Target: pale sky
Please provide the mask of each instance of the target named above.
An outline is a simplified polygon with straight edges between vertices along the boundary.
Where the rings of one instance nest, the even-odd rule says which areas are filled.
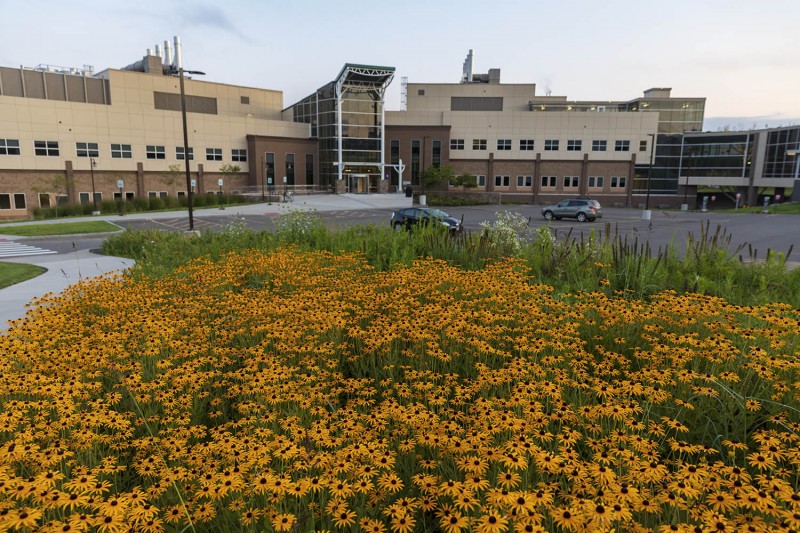
[[[501,83],[536,83],[536,93],[565,96],[572,100],[627,100],[642,96],[644,89],[670,86],[674,97],[706,97],[706,131],[728,126],[732,129],[800,124],[800,1],[796,0],[603,0],[392,0],[280,0],[123,0],[0,0],[0,65],[34,67],[42,63],[67,67],[120,68],[142,59],[147,49],[179,35],[183,44],[184,68],[206,72],[205,80],[283,91],[285,108],[332,80],[346,62],[396,67],[395,78],[387,93],[387,109],[400,110],[400,79],[407,76],[409,83],[458,83],[468,49],[474,49],[476,73],[486,73],[491,68],[501,68]]]

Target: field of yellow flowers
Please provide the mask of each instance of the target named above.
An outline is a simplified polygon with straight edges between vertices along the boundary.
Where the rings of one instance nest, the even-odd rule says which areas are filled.
[[[290,247],[273,253],[233,253],[219,261],[197,260],[159,280],[129,276],[86,282],[61,295],[46,297],[0,339],[0,531],[358,531],[406,533],[420,531],[501,533],[507,531],[800,531],[800,334],[800,314],[785,304],[740,308],[718,298],[665,292],[643,302],[597,292],[558,295],[548,286],[531,284],[518,261],[498,261],[472,272],[430,258],[379,273],[357,253],[301,252]]]

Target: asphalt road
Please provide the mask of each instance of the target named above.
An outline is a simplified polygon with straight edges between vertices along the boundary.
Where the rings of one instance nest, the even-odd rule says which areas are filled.
[[[716,235],[729,250],[745,259],[764,258],[768,250],[782,252],[792,251],[789,260],[800,261],[800,217],[791,215],[682,212],[670,211],[653,211],[650,222],[642,220],[640,209],[603,208],[604,217],[595,222],[580,223],[572,220],[546,222],[541,215],[541,207],[528,205],[514,206],[475,206],[444,208],[448,213],[463,220],[466,231],[479,232],[482,221],[495,222],[498,211],[514,211],[529,219],[532,228],[550,224],[558,238],[588,239],[592,232],[596,238],[625,238],[629,244],[641,246],[648,242],[653,252],[672,244],[682,253],[689,235],[698,240],[706,227],[711,236]],[[316,213],[330,229],[359,224],[388,225],[393,211],[386,209],[370,209],[321,212]],[[46,237],[25,239],[27,243],[63,253],[90,248],[99,248],[105,236],[77,236]],[[177,231],[188,230],[188,221],[184,212],[172,218],[148,219],[128,219],[121,217],[113,222],[122,227],[132,229],[154,228]],[[197,230],[222,230],[231,223],[232,217],[221,211],[219,216],[206,216],[194,219]],[[249,228],[270,230],[273,226],[274,214],[238,216]]]

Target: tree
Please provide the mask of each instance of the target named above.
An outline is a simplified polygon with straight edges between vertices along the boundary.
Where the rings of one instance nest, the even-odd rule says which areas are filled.
[[[422,190],[424,193],[426,187],[434,188],[439,186],[444,183],[452,182],[455,178],[455,173],[453,168],[448,165],[444,165],[440,166],[430,166],[421,174],[420,178],[422,186]]]
[[[477,188],[477,178],[470,174],[466,172],[454,177],[454,178],[451,182],[453,186],[460,186],[466,189]]]
[[[225,164],[220,166],[220,171],[227,176],[237,173],[241,172],[241,168],[239,165]]]

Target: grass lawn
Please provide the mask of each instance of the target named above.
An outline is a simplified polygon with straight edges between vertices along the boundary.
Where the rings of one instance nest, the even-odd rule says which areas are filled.
[[[774,214],[800,214],[800,202],[793,202],[791,203],[785,203],[774,205],[770,205],[769,209],[769,213]],[[753,206],[745,208],[721,210],[725,212],[742,213],[761,213],[764,207],[760,205],[758,206]]]
[[[104,221],[86,221],[84,222],[56,223],[48,224],[37,224],[21,226],[0,226],[0,234],[6,235],[29,236],[63,235],[72,234],[97,233],[120,231],[119,227]]]
[[[0,289],[22,282],[40,275],[48,269],[39,266],[27,264],[0,262]]]

